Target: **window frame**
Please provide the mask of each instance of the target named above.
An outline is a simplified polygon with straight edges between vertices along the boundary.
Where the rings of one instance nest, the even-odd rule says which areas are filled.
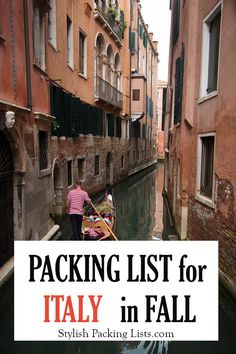
[[[69,188],[69,189],[73,186],[74,180],[73,169],[74,171],[73,164],[73,158],[71,157],[72,158],[67,158],[67,188]],[[69,163],[71,163],[71,184],[69,184],[68,174],[69,168]]]
[[[35,66],[45,72],[46,68],[46,13],[35,3],[37,2],[33,2],[33,14],[32,18],[33,36],[33,62]]]
[[[38,144],[39,150],[38,148],[39,154],[39,169],[40,171],[44,171],[48,169],[49,165],[49,152],[48,154],[49,148],[49,135],[48,131],[43,130],[39,129],[41,130],[38,130]],[[41,168],[41,156],[42,146],[40,140],[41,140],[40,137],[41,133],[45,134],[46,150],[46,155],[45,153],[46,161],[46,166],[45,168]]]
[[[140,101],[140,89],[132,89],[132,100],[134,101],[138,101],[136,102]]]
[[[216,133],[214,132],[208,132],[210,133],[198,134],[197,139],[197,156],[196,177],[196,182],[195,199],[206,205],[211,208],[215,209],[214,197],[215,195],[215,160],[216,140]],[[203,195],[201,192],[201,184],[202,164],[202,139],[208,137],[212,137],[210,136],[214,137],[214,153],[213,160],[212,181],[212,196]]]
[[[94,176],[97,177],[99,176],[100,172],[100,156],[97,154],[96,153],[94,160]],[[97,158],[97,162],[96,160]],[[98,166],[98,170],[97,168]]]
[[[66,34],[67,36],[67,59],[67,64],[70,69],[74,70],[74,66],[73,47],[73,22],[69,16],[67,14],[66,18],[66,22],[67,30]]]
[[[57,50],[57,9],[56,0],[49,0],[50,9],[48,15],[48,40],[49,44],[53,47],[53,49]]]
[[[124,169],[124,155],[121,155],[121,169]]]
[[[77,179],[80,180],[84,180],[86,177],[85,170],[86,172],[86,155],[77,155],[76,158],[76,165]],[[83,162],[82,163],[82,167],[81,176],[79,174],[79,161]]]
[[[208,14],[203,20],[202,31],[202,38],[201,61],[200,81],[199,94],[199,98],[198,103],[202,102],[218,95],[219,79],[220,58],[221,48],[222,23],[223,8],[222,4],[222,0],[215,5],[215,6]],[[208,87],[209,69],[210,45],[210,36],[209,27],[213,20],[217,17],[220,12],[221,17],[220,20],[219,43],[218,54],[218,59],[217,80],[216,89],[208,93],[207,91]]]
[[[85,78],[87,78],[87,36],[85,32],[83,30],[79,29],[79,75]],[[83,73],[81,70],[81,45],[80,40],[81,42],[81,37],[83,37],[83,57],[82,55],[83,63]]]

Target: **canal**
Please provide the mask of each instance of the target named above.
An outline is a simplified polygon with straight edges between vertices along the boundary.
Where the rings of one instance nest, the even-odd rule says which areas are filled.
[[[0,288],[0,354],[168,354],[234,354],[236,351],[236,303],[222,287],[220,287],[219,300],[220,311],[219,334],[220,342],[153,342],[149,341],[143,342],[72,342],[14,342],[13,337],[14,330],[13,323],[13,279]],[[156,169],[152,168],[132,177],[127,181],[114,189],[114,195],[116,203],[117,220],[115,233],[120,240],[151,240],[172,239],[175,237],[175,231],[168,216],[169,216],[168,210],[163,205],[162,192],[164,173],[164,166],[161,162]],[[62,236],[65,240],[70,233],[70,227],[69,222],[65,221],[62,228]]]

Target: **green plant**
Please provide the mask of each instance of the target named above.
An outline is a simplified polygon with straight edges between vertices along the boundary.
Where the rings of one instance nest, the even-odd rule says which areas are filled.
[[[122,31],[124,32],[127,28],[127,23],[125,20],[121,25]]]
[[[108,11],[115,19],[116,20],[120,19],[119,18],[119,14],[117,10],[114,6],[113,4],[112,7],[111,5],[108,9]]]
[[[58,133],[59,129],[60,131],[61,125],[58,121],[54,121],[52,124],[52,127],[53,133]]]

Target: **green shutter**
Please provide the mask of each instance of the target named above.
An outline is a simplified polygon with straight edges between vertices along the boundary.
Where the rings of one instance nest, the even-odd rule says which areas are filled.
[[[146,49],[147,46],[147,36],[145,32],[143,35],[143,44]]]
[[[163,88],[163,92],[162,107],[162,131],[166,130],[165,129],[165,122],[166,108],[166,104],[167,92],[167,88]]]
[[[131,54],[135,54],[135,32],[133,32],[132,33],[131,28],[129,28],[129,47]]]
[[[140,37],[142,40],[143,36],[143,27],[141,23],[140,28]]]
[[[174,0],[173,17],[173,31],[172,36],[173,44],[176,44],[177,40],[179,36],[179,28],[180,10],[180,0]]]
[[[144,124],[142,124],[142,138],[145,139],[146,137],[146,125]]]
[[[181,57],[177,58],[176,62],[175,73],[175,91],[174,110],[174,124],[176,124],[181,121],[182,107],[182,98],[183,84],[184,64],[184,48],[182,45],[182,52]]]

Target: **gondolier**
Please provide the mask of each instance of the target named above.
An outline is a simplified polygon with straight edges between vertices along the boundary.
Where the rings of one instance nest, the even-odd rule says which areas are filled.
[[[69,192],[67,200],[67,211],[70,217],[70,220],[73,233],[72,239],[75,240],[80,240],[82,222],[84,210],[83,211],[84,203],[84,202],[91,203],[91,201],[88,195],[88,193],[81,188],[82,184],[82,181],[76,181],[74,185],[74,189]]]

